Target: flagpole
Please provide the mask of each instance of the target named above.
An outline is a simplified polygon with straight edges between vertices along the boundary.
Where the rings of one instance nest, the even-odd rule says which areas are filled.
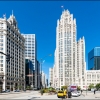
[[[64,10],[64,6],[61,6],[62,10],[63,13]]]

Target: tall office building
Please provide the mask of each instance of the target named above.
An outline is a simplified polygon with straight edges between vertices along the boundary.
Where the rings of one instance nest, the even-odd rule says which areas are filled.
[[[38,60],[37,62],[37,89],[40,89],[41,87],[41,79],[40,68],[40,64]]]
[[[92,49],[88,54],[88,70],[100,70],[100,47],[96,47]]]
[[[74,84],[79,84],[79,82],[77,83],[77,79],[78,79],[82,77],[81,73],[82,74],[84,75],[85,61],[85,42],[84,38],[83,38],[77,42],[76,40],[77,38],[76,20],[75,17],[73,20],[73,14],[69,14],[71,13],[67,10],[64,10],[62,13],[61,18],[57,20],[56,35],[56,43],[55,58],[54,71],[55,73],[53,77],[53,83],[56,87],[57,88],[61,88],[61,86]],[[81,61],[79,65],[78,63],[78,66],[80,68],[77,68],[78,59],[77,61],[78,58],[80,62]],[[82,57],[82,60],[80,60],[80,57]],[[80,70],[81,72],[78,71]],[[81,74],[81,77],[80,76]]]
[[[53,68],[49,68],[49,80],[51,83],[51,87],[53,84],[53,75],[54,77],[53,72]]]
[[[32,87],[33,77],[31,77],[27,76],[33,74],[33,66],[32,61],[28,58],[26,58],[25,61],[25,75],[26,79],[25,77],[26,81],[26,89],[28,86]]]
[[[46,83],[46,76],[44,72],[42,70],[42,85],[45,89]]]
[[[13,14],[9,16],[11,17],[9,18],[7,20],[5,15],[4,18],[0,18],[0,52],[2,52],[6,54],[10,54],[11,57],[13,57],[13,59],[10,59],[10,60],[7,64],[6,60],[6,56],[1,54],[0,55],[0,81],[2,81],[2,86],[0,83],[0,88],[2,88],[4,90],[10,89],[9,90],[19,89],[19,85],[21,90],[22,89],[26,88],[25,87],[25,56],[24,58],[25,47],[24,45],[25,41],[24,37],[21,35],[17,25],[17,22],[14,15]]]
[[[75,72],[76,64],[77,62],[75,60],[77,55],[76,50],[76,45],[77,47],[76,40],[76,19],[73,19],[73,14],[69,14],[71,13],[67,10],[64,10],[62,13],[60,20],[57,21],[56,36],[56,51],[57,55],[56,58],[57,56],[56,60],[58,61],[56,61],[57,65],[56,63],[57,69],[57,77],[59,77],[58,82],[59,80],[58,85],[60,87],[66,84],[66,85],[73,84],[75,81],[75,74],[76,76]]]
[[[37,87],[37,70],[34,69],[37,69],[37,45],[36,38],[35,34],[21,34],[24,36],[25,40],[25,48],[26,46],[25,51],[25,57],[31,58],[30,59],[32,62],[33,66],[33,70],[35,70],[35,77],[34,75],[30,77],[34,77],[32,78],[35,79],[35,82],[32,82],[33,87]]]

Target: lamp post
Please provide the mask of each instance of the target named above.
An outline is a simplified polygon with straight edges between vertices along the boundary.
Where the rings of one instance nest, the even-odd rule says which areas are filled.
[[[86,85],[86,96],[87,94],[87,83],[85,81]]]
[[[87,94],[87,77],[85,72],[84,83],[85,81],[86,92],[86,96]]]
[[[48,54],[50,55],[47,55],[42,58],[41,59],[40,63],[41,67],[41,91],[42,89],[42,67],[43,59],[49,56],[52,56],[52,54]]]

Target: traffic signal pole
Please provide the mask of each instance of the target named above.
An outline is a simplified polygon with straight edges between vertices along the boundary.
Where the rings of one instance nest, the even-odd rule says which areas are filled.
[[[0,52],[1,54],[6,55],[6,61],[9,62],[11,60],[9,59],[13,57],[10,57],[10,54],[6,54],[2,52]]]
[[[0,51],[1,54],[6,55],[6,61],[9,62],[11,60],[9,59],[13,57],[10,57],[10,54],[6,54]],[[0,81],[2,82],[1,79]],[[2,91],[2,90],[1,89],[1,91]]]

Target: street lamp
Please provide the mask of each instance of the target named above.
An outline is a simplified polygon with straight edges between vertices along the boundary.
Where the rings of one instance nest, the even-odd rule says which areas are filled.
[[[87,80],[85,78],[87,77],[83,77],[82,79],[83,83],[85,82],[86,94],[87,96],[87,85],[85,80]]]
[[[41,91],[42,89],[42,67],[43,59],[49,56],[52,56],[52,54],[48,54],[50,55],[47,55],[42,58],[41,59],[40,66],[41,64]]]
[[[86,96],[87,94],[87,84],[85,80],[86,86]]]

